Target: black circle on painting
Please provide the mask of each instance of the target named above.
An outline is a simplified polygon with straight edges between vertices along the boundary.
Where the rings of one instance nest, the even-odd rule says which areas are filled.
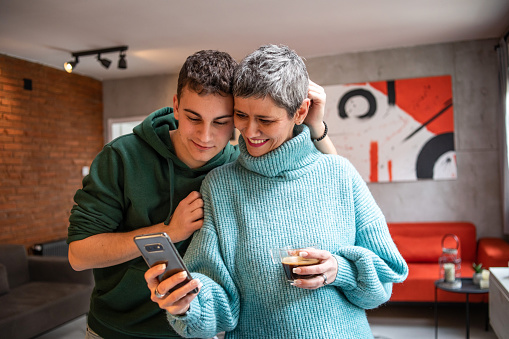
[[[450,151],[454,151],[454,134],[451,132],[447,133],[441,134],[435,136],[426,142],[426,143],[422,148],[418,156],[416,163],[416,173],[418,179],[433,179],[433,171],[435,164],[440,157],[444,154]]]
[[[348,92],[343,95],[338,104],[338,108],[339,116],[344,119],[349,117],[347,113],[346,114],[345,106],[348,100],[353,97],[357,96],[361,96],[365,98],[368,102],[369,106],[367,113],[363,115],[358,117],[359,119],[363,119],[372,117],[375,113],[377,108],[376,100],[374,96],[370,91],[363,89],[356,89]]]

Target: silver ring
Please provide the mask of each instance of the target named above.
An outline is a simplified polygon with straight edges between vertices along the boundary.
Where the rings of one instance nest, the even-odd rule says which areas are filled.
[[[154,291],[154,295],[158,298],[163,298],[167,295],[165,294],[161,294],[158,292],[157,287],[156,287]]]
[[[323,278],[324,279],[323,284],[324,286],[327,285],[327,275],[326,277],[325,273],[322,273],[321,275]]]

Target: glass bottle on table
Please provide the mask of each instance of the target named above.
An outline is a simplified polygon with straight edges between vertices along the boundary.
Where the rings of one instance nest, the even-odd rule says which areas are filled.
[[[460,242],[457,236],[453,234],[446,234],[442,239],[442,253],[439,258],[440,276],[442,283],[450,288],[460,288],[462,284],[461,281],[461,259],[458,252],[460,246]],[[454,245],[451,247],[446,247],[446,242],[448,244],[447,246]],[[455,240],[452,242],[450,239]]]

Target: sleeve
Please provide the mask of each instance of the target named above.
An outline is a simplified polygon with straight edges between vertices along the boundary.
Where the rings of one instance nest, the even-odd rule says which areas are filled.
[[[83,180],[83,188],[78,190],[74,197],[75,205],[73,206],[69,220],[68,236],[67,243],[74,241],[84,239],[95,234],[111,232],[115,231],[122,221],[124,207],[123,196],[123,166],[121,158],[116,151],[107,144],[93,161],[90,168],[90,173]]]
[[[376,203],[363,179],[352,166],[352,197],[355,210],[356,238],[354,245],[342,247],[334,256],[338,263],[338,273],[335,281],[331,284],[341,289],[350,302],[364,309],[372,309],[388,301],[392,292],[392,284],[403,282],[408,274],[408,266],[395,245],[389,232],[384,216]]]
[[[193,277],[199,279],[203,285],[198,295],[191,303],[190,310],[183,316],[174,316],[168,313],[168,321],[178,334],[185,337],[213,338],[219,332],[232,330],[237,326],[240,309],[240,296],[232,277],[221,253],[220,242],[214,225],[217,221],[212,205],[210,187],[205,180],[201,190],[204,202],[204,223],[202,228],[196,232],[184,258],[185,262]],[[220,199],[221,194],[215,194],[215,198]]]

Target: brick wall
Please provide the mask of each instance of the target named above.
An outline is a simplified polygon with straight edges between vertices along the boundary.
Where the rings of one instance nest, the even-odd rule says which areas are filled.
[[[100,81],[0,54],[0,243],[10,243],[23,244],[28,247],[36,243],[66,238],[69,217],[75,191],[81,187],[81,170],[83,166],[88,166],[103,146],[102,103],[102,85]],[[31,83],[32,90],[23,88]]]

